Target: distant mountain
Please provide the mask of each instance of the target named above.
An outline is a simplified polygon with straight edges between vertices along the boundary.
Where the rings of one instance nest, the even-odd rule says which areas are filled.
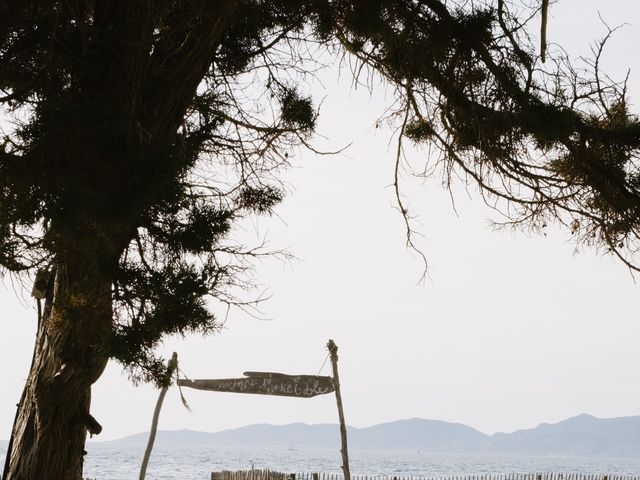
[[[388,450],[421,451],[437,453],[463,453],[477,450],[487,443],[490,437],[466,425],[441,421],[414,418],[414,419],[396,421],[359,429],[353,428],[348,432],[349,446],[353,448],[367,450]],[[332,427],[337,431],[337,425]]]
[[[490,437],[490,443],[482,450],[493,453],[510,454],[551,455],[560,454],[570,456],[640,456],[640,416],[601,419],[586,414],[582,414],[555,424],[542,424],[533,429],[519,430],[508,434],[498,433]]]
[[[168,431],[158,431],[155,442],[158,445],[205,445],[216,447],[289,448],[321,449],[332,448],[339,444],[339,433],[337,425],[329,424],[321,424],[311,425],[300,423],[281,425],[257,424],[219,432],[209,433],[188,430]],[[148,433],[140,433],[114,441],[115,443],[128,444],[146,444],[148,437]],[[349,427],[349,432],[353,432],[353,428]]]
[[[454,452],[461,453],[477,449],[487,443],[490,437],[468,426],[440,421],[419,419],[410,419],[381,424],[365,428],[348,427],[349,444],[351,448],[363,450],[389,450],[393,451],[416,450],[444,453]],[[159,431],[156,438],[157,445],[208,445],[214,447],[238,447],[324,449],[338,448],[340,442],[338,426],[334,424],[325,424],[309,425],[300,423],[285,425],[275,425],[259,424],[213,433],[196,432],[187,430],[171,431]],[[148,433],[141,433],[114,441],[121,444],[146,444]]]
[[[490,436],[463,424],[416,418],[385,423],[365,428],[348,427],[349,447],[356,450],[391,451],[417,451],[437,453],[509,454],[520,455],[593,456],[623,457],[640,456],[640,416],[603,419],[584,414],[555,424],[542,424],[534,428],[507,433],[497,433]],[[156,445],[204,445],[214,447],[282,448],[315,449],[339,449],[339,433],[337,425],[331,424],[308,425],[300,423],[285,425],[259,424],[213,433],[186,430],[157,432]],[[148,433],[140,433],[110,443],[145,445]]]

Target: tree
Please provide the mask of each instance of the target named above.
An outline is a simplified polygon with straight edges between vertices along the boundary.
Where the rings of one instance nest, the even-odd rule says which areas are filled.
[[[633,258],[638,243],[640,174],[636,162],[640,138],[640,123],[626,109],[625,84],[612,82],[598,71],[602,42],[592,62],[578,70],[564,56],[547,54],[548,67],[542,69],[523,23],[500,0],[483,5],[425,0],[252,0],[93,1],[25,2],[0,2],[0,85],[5,114],[15,121],[5,132],[0,157],[0,264],[5,272],[36,275],[36,295],[44,298],[30,373],[18,408],[5,467],[5,479],[81,479],[85,433],[99,433],[101,426],[90,414],[90,390],[111,357],[128,368],[134,381],[167,382],[153,349],[164,335],[215,331],[219,324],[205,303],[208,296],[228,304],[238,303],[233,290],[244,286],[242,272],[248,260],[265,252],[231,245],[225,239],[233,222],[247,214],[269,213],[283,196],[277,177],[294,147],[309,145],[318,114],[304,88],[304,78],[322,65],[314,58],[350,59],[355,80],[375,75],[395,88],[396,102],[388,112],[400,127],[395,172],[401,169],[404,140],[436,146],[441,153],[434,161],[450,180],[457,176],[479,185],[486,201],[507,214],[507,223],[540,230],[554,220],[566,225],[579,241],[608,249],[635,270]],[[407,224],[407,244],[414,247],[410,219],[396,174],[397,202]]]

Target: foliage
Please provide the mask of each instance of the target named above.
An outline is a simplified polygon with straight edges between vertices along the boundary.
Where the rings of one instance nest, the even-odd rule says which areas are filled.
[[[636,161],[640,140],[640,121],[628,112],[624,84],[613,83],[598,71],[598,58],[579,69],[558,54],[542,69],[522,22],[508,11],[503,2],[443,2],[439,0],[272,0],[119,2],[78,0],[61,2],[20,1],[9,8],[0,1],[0,85],[5,115],[13,117],[16,126],[6,130],[0,152],[0,265],[10,273],[53,268],[83,258],[88,270],[111,284],[113,327],[102,348],[132,370],[135,379],[161,381],[163,368],[152,352],[164,335],[214,331],[220,326],[206,304],[209,297],[231,304],[237,302],[231,292],[239,285],[245,259],[262,253],[230,246],[226,240],[234,222],[248,214],[269,214],[284,194],[277,178],[294,147],[309,144],[318,114],[305,90],[305,77],[321,66],[316,58],[354,58],[354,76],[377,75],[396,90],[396,103],[389,109],[407,139],[439,148],[440,156],[428,158],[451,178],[457,176],[480,186],[487,202],[506,213],[509,224],[542,230],[551,220],[566,224],[579,241],[609,249],[634,269],[640,210],[640,174]],[[412,246],[411,227],[396,175],[397,200],[407,223],[407,240]],[[399,138],[397,169],[404,144]]]

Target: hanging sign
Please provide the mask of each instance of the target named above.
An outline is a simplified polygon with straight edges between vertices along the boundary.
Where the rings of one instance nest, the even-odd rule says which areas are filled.
[[[244,372],[245,378],[219,379],[200,379],[192,380],[179,378],[177,382],[180,387],[187,387],[202,390],[224,392],[270,395],[307,398],[330,393],[335,390],[333,378],[329,376],[297,375],[292,375],[270,372]]]

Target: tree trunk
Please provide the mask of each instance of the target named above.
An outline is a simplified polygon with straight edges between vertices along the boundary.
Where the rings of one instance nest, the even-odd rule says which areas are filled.
[[[91,386],[100,376],[106,365],[107,359],[101,346],[111,324],[110,283],[104,281],[92,282],[86,272],[74,279],[70,268],[59,267],[51,286],[44,313],[38,328],[32,364],[15,420],[8,452],[4,480],[81,480],[86,433],[97,434],[102,428],[89,413]]]

